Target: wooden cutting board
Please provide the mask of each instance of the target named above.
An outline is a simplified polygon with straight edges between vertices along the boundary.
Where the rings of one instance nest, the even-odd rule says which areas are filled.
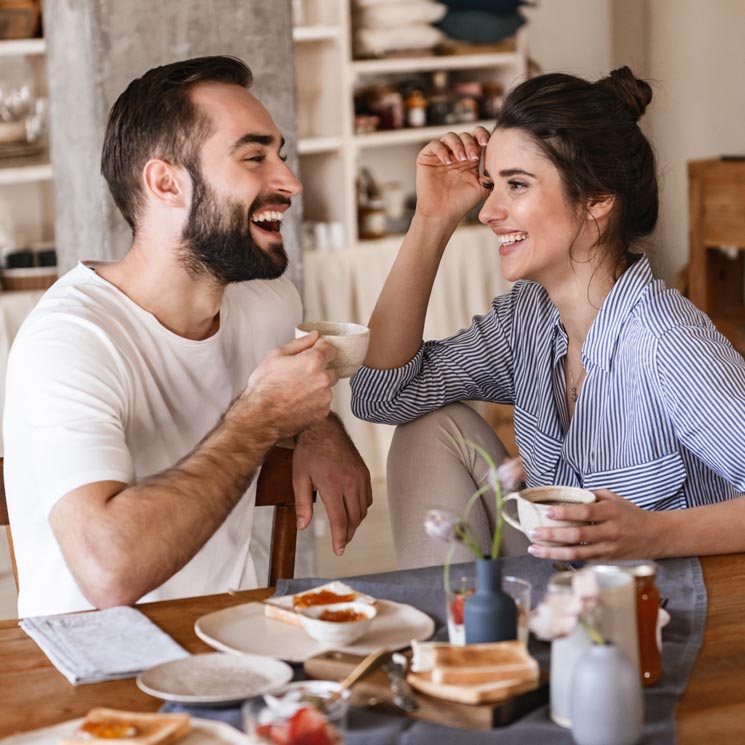
[[[548,672],[542,669],[540,680],[528,690],[516,689],[510,697],[497,702],[472,704],[457,702],[431,696],[421,691],[415,691],[414,696],[420,708],[408,716],[448,726],[476,730],[486,730],[508,724],[548,701]],[[355,685],[352,691],[352,704],[382,709],[389,711],[393,708],[399,713],[404,713],[395,706],[387,675],[380,670],[376,670]],[[310,678],[340,681],[361,661],[362,657],[336,652],[328,652],[305,661],[304,668],[306,675]]]

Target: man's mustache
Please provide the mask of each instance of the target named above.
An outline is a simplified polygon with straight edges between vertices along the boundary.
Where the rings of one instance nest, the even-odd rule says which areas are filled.
[[[291,199],[282,195],[268,195],[257,197],[251,208],[250,214],[253,215],[260,209],[267,205],[278,205],[276,204],[291,206]]]

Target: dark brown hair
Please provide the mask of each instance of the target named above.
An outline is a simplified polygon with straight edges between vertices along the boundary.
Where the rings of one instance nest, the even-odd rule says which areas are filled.
[[[177,62],[151,69],[141,77],[132,81],[114,104],[110,113],[102,150],[101,171],[107,182],[114,201],[124,217],[135,232],[142,201],[142,169],[150,158],[161,158],[177,165],[188,167],[198,163],[198,154],[202,144],[211,132],[211,119],[191,100],[190,91],[200,83],[214,82],[238,85],[248,89],[252,83],[252,72],[240,59],[224,56],[209,56]]]
[[[567,198],[573,205],[586,205],[592,198],[615,197],[614,206],[605,229],[599,233],[596,245],[607,247],[617,276],[636,259],[631,249],[654,229],[658,215],[658,188],[654,153],[637,123],[653,97],[649,83],[636,78],[627,66],[611,71],[609,76],[593,83],[578,77],[557,73],[541,75],[523,82],[508,93],[496,121],[496,129],[518,129],[529,135],[560,173]]]

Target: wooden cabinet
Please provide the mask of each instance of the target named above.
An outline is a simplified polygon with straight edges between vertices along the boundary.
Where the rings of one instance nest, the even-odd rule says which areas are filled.
[[[690,241],[689,284],[690,300],[708,314],[717,327],[741,353],[745,355],[745,161],[716,159],[688,162],[689,191],[689,219]]]

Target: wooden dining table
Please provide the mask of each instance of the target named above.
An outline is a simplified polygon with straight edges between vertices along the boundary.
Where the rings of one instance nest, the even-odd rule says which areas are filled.
[[[677,711],[678,743],[682,745],[698,745],[703,742],[732,743],[741,741],[745,715],[745,554],[707,557],[701,559],[708,598],[707,615],[703,643]],[[37,646],[19,627],[16,620],[0,621],[0,737],[49,725],[82,716],[93,706],[107,706],[126,710],[157,711],[163,702],[140,691],[133,679],[120,680],[74,687],[56,670]],[[139,609],[191,653],[213,651],[194,634],[194,622],[202,615],[231,606],[264,599],[272,594],[271,587],[250,591],[190,598],[139,605]]]

